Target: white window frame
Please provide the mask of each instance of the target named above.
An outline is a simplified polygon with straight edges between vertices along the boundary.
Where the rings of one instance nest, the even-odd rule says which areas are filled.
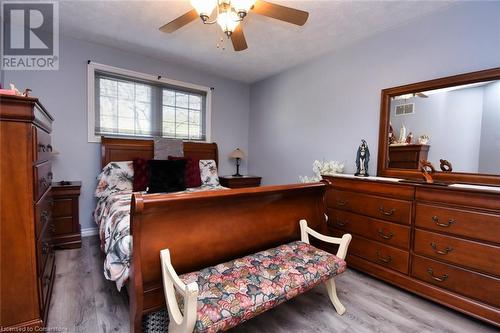
[[[212,89],[209,87],[199,85],[175,80],[143,73],[102,64],[91,62],[89,62],[87,66],[87,113],[88,135],[88,143],[101,143],[101,136],[95,135],[95,71],[101,71],[116,74],[153,82],[158,82],[180,87],[206,92],[205,126],[205,140],[201,142],[211,142],[211,130],[212,124],[211,120],[212,110]],[[126,138],[135,138],[132,136],[120,136]],[[137,139],[141,139],[141,137],[137,137]]]

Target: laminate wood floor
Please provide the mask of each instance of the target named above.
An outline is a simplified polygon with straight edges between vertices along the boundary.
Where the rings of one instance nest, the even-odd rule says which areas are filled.
[[[281,305],[233,329],[232,333],[291,332],[413,332],[472,332],[476,333],[499,332],[496,328],[389,285],[353,270],[349,270],[337,278],[337,287],[340,298],[347,310],[343,316],[338,316],[330,302],[325,288],[320,286]],[[118,292],[115,284],[104,279],[102,261],[97,237],[83,238],[82,249],[56,251],[57,270],[48,322],[49,327],[56,328],[61,332],[129,332],[127,294]]]

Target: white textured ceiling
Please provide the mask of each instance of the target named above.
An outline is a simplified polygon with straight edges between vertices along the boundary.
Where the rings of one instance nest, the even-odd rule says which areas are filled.
[[[218,49],[215,45],[223,35],[217,25],[205,25],[200,21],[193,22],[172,34],[166,34],[159,31],[158,27],[190,10],[189,0],[170,0],[166,1],[61,1],[60,6],[61,34],[103,44],[203,70],[244,82],[251,83],[280,72],[330,51],[339,49],[375,34],[410,22],[420,17],[450,5],[451,2],[433,1],[270,1],[308,11],[310,15],[307,23],[300,27],[251,13],[244,21],[243,26],[249,48],[241,52],[234,52],[230,41],[225,40],[226,50]]]

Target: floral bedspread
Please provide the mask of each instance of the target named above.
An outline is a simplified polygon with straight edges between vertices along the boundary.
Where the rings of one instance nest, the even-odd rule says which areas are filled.
[[[197,319],[194,332],[208,333],[224,331],[302,293],[339,274],[346,270],[346,261],[299,240],[291,243],[198,271],[179,276],[186,285],[195,281],[198,285],[199,292],[197,303]]]
[[[105,253],[104,268],[104,275],[109,280],[115,281],[119,291],[127,281],[129,276],[129,272],[132,249],[132,238],[130,234],[130,209],[132,190],[124,189],[118,192],[109,192],[99,197],[96,208],[94,212],[94,219],[98,226],[101,243],[101,250]],[[188,188],[185,192],[195,192],[225,189],[224,187],[218,186],[202,186],[197,188]]]

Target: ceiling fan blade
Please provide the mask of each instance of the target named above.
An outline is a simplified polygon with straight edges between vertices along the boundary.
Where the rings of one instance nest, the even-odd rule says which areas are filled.
[[[199,16],[195,9],[192,9],[192,10],[181,16],[166,24],[159,28],[160,31],[167,33],[171,33],[177,30],[198,18],[199,18]]]
[[[231,35],[231,40],[235,51],[240,51],[244,50],[248,48],[246,40],[242,29],[241,24],[239,24]]]
[[[270,17],[276,19],[294,24],[301,26],[305,24],[308,18],[309,13],[304,11],[291,8],[271,3],[261,0],[257,0],[253,8],[253,11],[258,14]]]

